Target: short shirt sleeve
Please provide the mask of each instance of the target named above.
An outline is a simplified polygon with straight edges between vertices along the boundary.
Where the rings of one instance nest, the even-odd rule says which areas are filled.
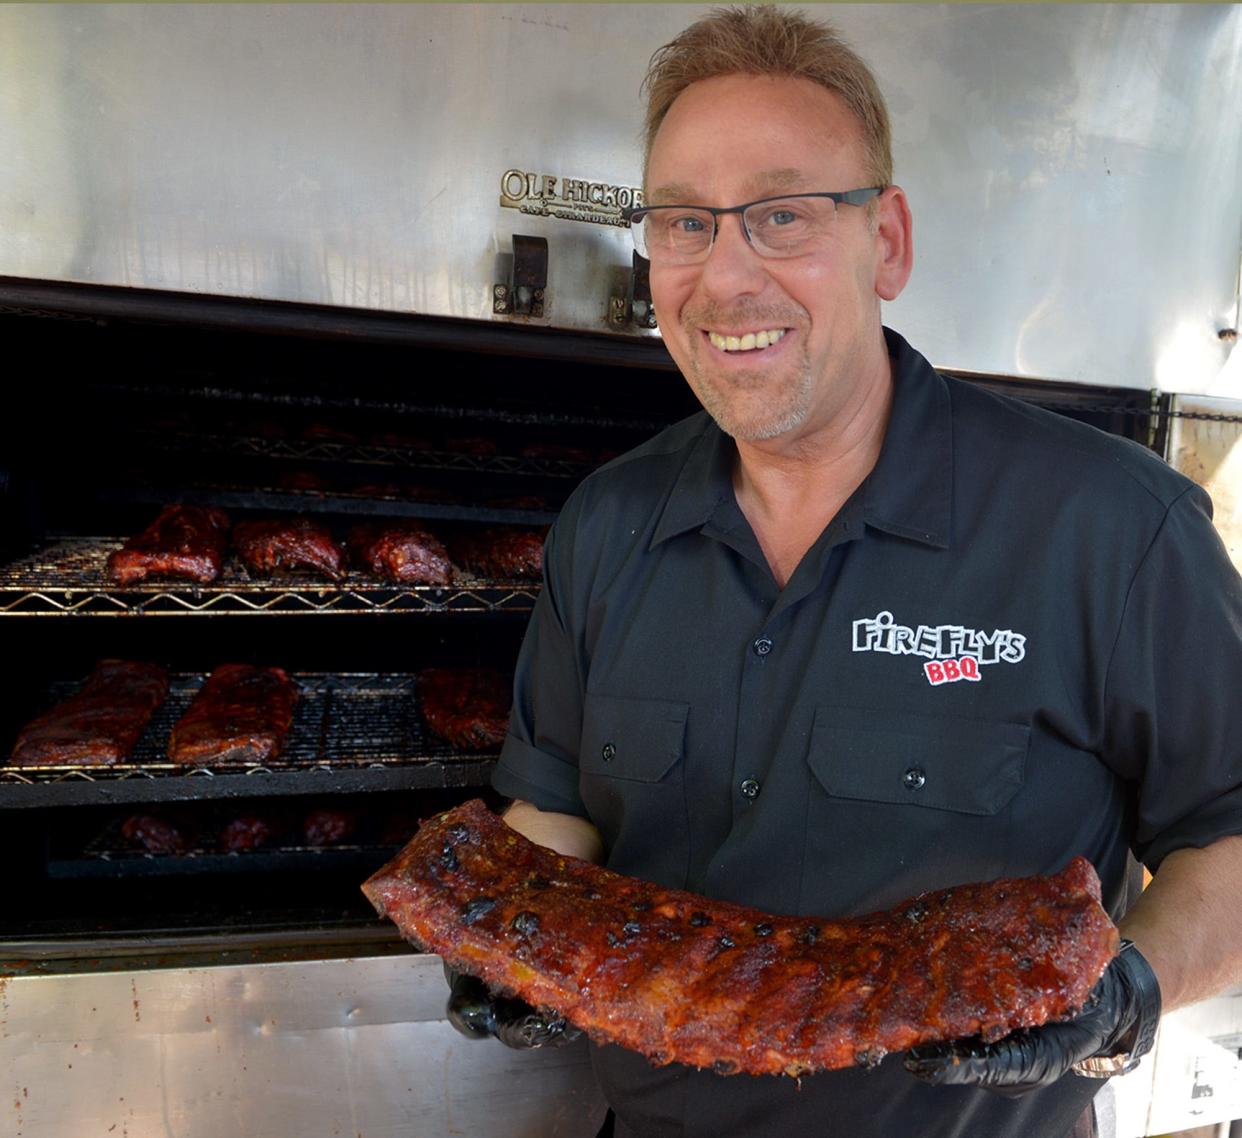
[[[509,729],[491,785],[501,794],[528,801],[540,809],[585,816],[586,810],[578,791],[578,747],[582,726],[582,682],[575,641],[567,629],[564,616],[567,593],[566,573],[558,563],[558,524],[549,532],[544,551],[544,580],[518,659]]]
[[[1104,760],[1136,789],[1135,854],[1154,871],[1167,854],[1183,847],[1203,847],[1222,837],[1242,832],[1242,582],[1211,522],[1211,499],[1198,487],[1190,487],[1172,503],[1133,580],[1107,676],[1104,698]]]

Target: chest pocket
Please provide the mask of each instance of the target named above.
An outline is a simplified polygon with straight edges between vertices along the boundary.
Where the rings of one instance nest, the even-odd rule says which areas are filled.
[[[1000,812],[1022,788],[1030,730],[1028,725],[823,706],[816,708],[808,762],[823,791],[835,799],[914,806],[969,815],[992,816]]]
[[[658,783],[665,779],[682,756],[689,705],[672,701],[627,698],[586,693],[579,760],[582,773],[641,783]]]
[[[856,914],[878,910],[947,883],[991,879],[1009,872],[1021,843],[1007,808],[1023,788],[1030,729],[1027,725],[901,712],[820,706],[815,711],[808,754],[810,795],[799,911]]]
[[[639,872],[648,879],[667,884],[682,884],[686,870],[688,822],[684,789],[683,759],[689,704],[662,700],[625,698],[588,692],[585,698],[583,724],[579,753],[580,795],[603,840],[609,866],[622,872]]]

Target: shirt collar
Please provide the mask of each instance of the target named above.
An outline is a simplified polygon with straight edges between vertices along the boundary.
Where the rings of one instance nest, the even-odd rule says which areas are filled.
[[[706,412],[701,412],[702,430],[691,446],[686,460],[675,481],[651,540],[649,549],[668,539],[704,526],[718,507],[732,493],[732,472],[736,451],[733,440],[722,432]]]
[[[885,327],[884,333],[893,363],[894,390],[890,416],[879,460],[862,487],[864,521],[870,526],[898,536],[940,548],[949,547],[952,514],[953,456],[951,401],[945,380],[900,335]]]
[[[898,334],[885,327],[884,333],[893,363],[894,391],[889,421],[878,463],[861,487],[863,519],[868,526],[942,549],[948,547],[951,524],[952,476],[952,430],[950,400],[946,384],[925,359]],[[686,460],[675,481],[650,541],[650,548],[684,532],[701,529],[732,490],[732,471],[737,452],[733,443],[703,411],[703,429],[691,445]]]

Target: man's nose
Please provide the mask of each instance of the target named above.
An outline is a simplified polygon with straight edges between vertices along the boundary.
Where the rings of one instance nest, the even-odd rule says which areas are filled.
[[[766,276],[763,261],[747,239],[740,214],[725,214],[717,219],[715,238],[702,270],[701,285],[714,296],[726,296],[755,293],[762,289]]]

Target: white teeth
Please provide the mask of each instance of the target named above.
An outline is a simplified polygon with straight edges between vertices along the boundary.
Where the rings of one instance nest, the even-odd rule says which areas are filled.
[[[720,350],[730,352],[763,349],[776,344],[785,334],[785,329],[775,329],[746,334],[740,337],[734,336],[723,336],[715,332],[708,332],[709,339],[713,346]]]

